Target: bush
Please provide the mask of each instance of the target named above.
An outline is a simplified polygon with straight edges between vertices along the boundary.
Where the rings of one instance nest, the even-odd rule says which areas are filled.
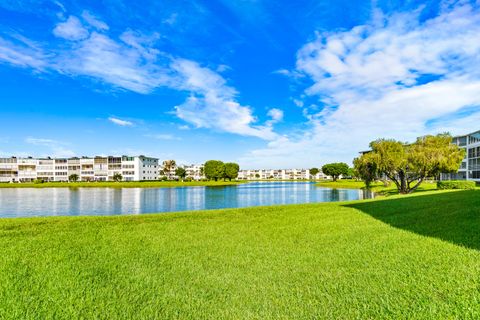
[[[471,190],[476,188],[476,183],[473,181],[455,180],[451,180],[449,181],[438,181],[437,184],[437,188],[440,189],[446,190],[447,189],[462,189]]]
[[[34,184],[40,184],[45,182],[41,179],[36,179],[32,182],[34,182]]]

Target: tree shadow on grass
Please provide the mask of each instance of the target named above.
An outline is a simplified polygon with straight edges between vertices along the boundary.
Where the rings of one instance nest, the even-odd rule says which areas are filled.
[[[421,235],[438,238],[455,244],[474,249],[480,250],[480,190],[473,190],[471,191],[464,191],[441,193],[399,198],[365,202],[346,205],[344,206],[360,210],[365,213],[394,227],[414,232]]]

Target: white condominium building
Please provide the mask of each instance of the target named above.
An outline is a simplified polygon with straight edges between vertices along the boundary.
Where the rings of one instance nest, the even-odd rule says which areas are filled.
[[[238,180],[266,180],[270,179],[275,180],[298,180],[319,179],[325,179],[329,178],[320,172],[314,176],[310,175],[310,169],[257,169],[255,170],[239,170]]]
[[[89,157],[75,158],[0,158],[0,182],[30,182],[39,179],[45,181],[67,181],[72,174],[76,174],[79,181],[112,181],[115,174],[121,174],[124,181],[136,181],[157,180],[159,168],[158,159],[142,156],[136,156],[132,157],[126,156],[116,157],[110,156],[106,157],[100,156],[91,158]]]
[[[162,177],[166,177],[169,179],[178,179],[177,175],[176,174],[176,170],[179,166],[180,167],[185,169],[186,173],[185,177],[187,178],[191,178],[193,180],[200,180],[205,178],[204,174],[203,173],[203,169],[204,165],[202,164],[181,165],[177,166],[176,164],[173,166],[169,168],[171,169],[166,168],[164,163],[163,162],[160,166],[160,171],[159,169],[160,176],[160,180]]]
[[[480,131],[479,131],[465,135],[453,137],[453,142],[466,150],[466,157],[462,162],[459,171],[456,173],[447,173],[441,174],[441,180],[469,180],[480,181]]]
[[[186,177],[189,177],[194,180],[200,180],[205,178],[203,171],[204,165],[202,164],[193,164],[189,165],[184,165],[183,167],[186,171]]]

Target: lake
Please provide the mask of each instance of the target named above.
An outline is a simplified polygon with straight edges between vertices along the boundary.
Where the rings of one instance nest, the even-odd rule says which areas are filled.
[[[326,202],[365,199],[373,197],[369,191],[346,189],[334,189],[317,187],[311,182],[255,182],[232,186],[216,187],[143,188],[8,188],[0,189],[0,217],[66,216],[91,215],[110,215],[137,214],[194,210],[248,207],[253,206]]]

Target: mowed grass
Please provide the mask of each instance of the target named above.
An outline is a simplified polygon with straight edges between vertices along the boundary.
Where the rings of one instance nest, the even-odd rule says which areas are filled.
[[[320,319],[480,319],[480,191],[476,191],[426,192],[410,196],[395,196],[385,199],[352,202],[264,207],[137,216],[0,219],[0,318],[9,319]]]
[[[97,188],[101,187],[116,188],[148,188],[177,187],[200,186],[221,186],[236,185],[245,182],[239,181],[166,181],[133,181],[129,182],[125,181],[116,182],[110,181],[104,182],[56,182],[34,183],[0,183],[0,188],[53,188],[57,187],[62,188],[68,187],[69,188]]]

